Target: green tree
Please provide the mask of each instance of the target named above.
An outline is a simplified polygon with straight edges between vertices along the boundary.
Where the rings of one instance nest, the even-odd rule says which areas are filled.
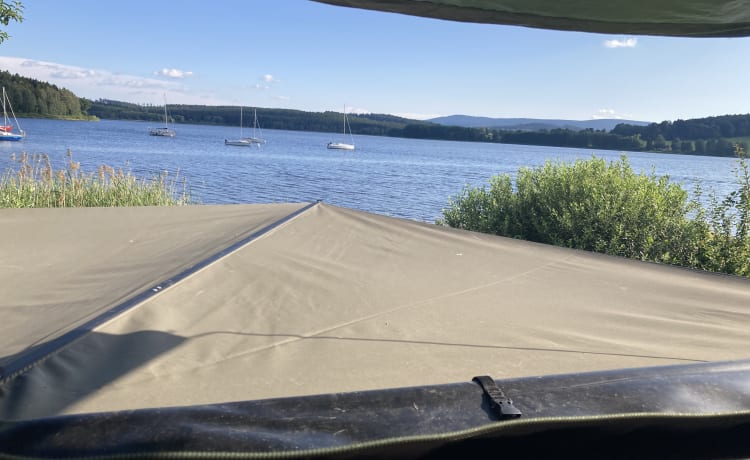
[[[84,98],[80,98],[79,100],[80,108],[81,113],[87,113],[92,104],[92,101],[88,99]]]
[[[695,153],[698,154],[702,154],[706,152],[706,141],[702,139],[699,139],[695,141]]]
[[[705,146],[705,153],[709,154],[709,155],[717,153],[716,152],[717,142],[718,141],[714,138],[707,140]]]
[[[658,134],[655,139],[653,143],[653,148],[657,150],[664,150],[667,148],[667,144],[665,139],[663,135],[662,134]]]
[[[672,152],[679,153],[681,150],[681,144],[682,142],[680,138],[677,137],[672,140],[671,144],[671,148]]]
[[[9,25],[10,21],[22,22],[23,18],[22,14],[23,10],[23,4],[18,0],[13,0],[7,3],[3,0],[0,0],[0,23],[5,26]],[[8,32],[0,29],[0,43],[9,38]]]
[[[719,155],[726,155],[734,152],[735,148],[733,143],[724,138],[718,138],[716,144],[716,148],[715,153]]]

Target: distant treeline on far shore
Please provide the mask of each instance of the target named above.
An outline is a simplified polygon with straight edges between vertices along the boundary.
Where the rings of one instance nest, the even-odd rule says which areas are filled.
[[[690,154],[730,156],[734,154],[734,145],[739,144],[747,151],[750,138],[750,115],[728,115],[687,120],[667,121],[643,126],[620,124],[610,131],[588,129],[512,130],[496,128],[474,128],[444,125],[383,114],[348,114],[349,122],[354,134],[424,139],[501,143],[627,151],[651,151]],[[68,90],[48,83],[0,71],[0,85],[5,87],[16,115],[22,117],[77,119],[113,119],[158,122],[164,120],[164,107],[144,105],[102,99],[94,101],[76,96]],[[308,112],[297,110],[265,108],[246,108],[246,114],[251,110],[256,110],[260,128],[328,132],[339,132],[343,130],[343,114],[336,112]],[[240,107],[234,106],[168,105],[169,122],[237,126],[240,122]],[[251,119],[247,114],[244,119],[246,127]]]
[[[750,138],[750,115],[729,115],[671,122],[654,123],[643,126],[620,124],[610,131],[587,129],[582,130],[558,129],[532,131],[491,128],[473,128],[444,125],[383,114],[349,114],[348,119],[354,134],[424,139],[466,141],[631,151],[648,151],[689,154],[733,156],[735,143],[747,149]],[[264,108],[246,109],[245,121],[249,120],[247,110],[256,110],[261,128],[308,131],[335,132],[342,130],[343,114],[336,112],[309,112],[296,110]],[[240,109],[234,106],[168,105],[169,119],[176,123],[206,124],[236,126],[240,123]],[[164,119],[164,106],[147,106],[111,100],[99,100],[90,102],[89,114],[104,119],[146,120],[156,122]]]

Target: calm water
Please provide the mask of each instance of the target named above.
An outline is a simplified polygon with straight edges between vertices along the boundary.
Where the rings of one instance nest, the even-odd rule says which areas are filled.
[[[140,177],[150,177],[166,171],[186,178],[191,197],[202,204],[297,202],[320,200],[332,204],[382,214],[431,222],[439,217],[449,198],[459,193],[465,184],[482,185],[493,175],[500,173],[514,174],[519,167],[541,165],[548,159],[570,161],[595,155],[608,159],[618,159],[621,152],[514,145],[417,140],[355,135],[356,152],[325,149],[328,141],[341,140],[336,134],[273,130],[262,131],[268,143],[260,148],[232,147],[223,145],[224,139],[238,137],[240,128],[190,125],[176,125],[177,138],[163,138],[147,136],[149,123],[121,121],[81,122],[23,119],[19,123],[29,136],[22,142],[0,142],[0,172],[11,166],[11,153],[47,153],[57,169],[65,164],[65,153],[69,149],[85,171],[93,172],[101,164],[125,168]],[[733,187],[734,159],[630,152],[628,156],[635,170],[666,175],[692,189],[693,184],[700,179],[705,189],[713,188],[721,196]]]

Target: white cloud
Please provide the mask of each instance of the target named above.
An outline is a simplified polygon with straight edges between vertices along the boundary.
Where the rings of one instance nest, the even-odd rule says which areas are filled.
[[[269,90],[272,85],[280,82],[280,80],[275,77],[271,74],[264,74],[258,78],[258,82],[251,86],[255,89]]]
[[[12,73],[50,83],[69,90],[78,96],[93,99],[111,99],[138,103],[163,104],[165,95],[169,103],[213,105],[226,105],[228,101],[218,98],[214,94],[196,91],[177,81],[117,73],[106,70],[91,69],[63,64],[21,58],[0,56],[0,68]],[[185,76],[191,73],[183,72]]]
[[[605,41],[603,45],[607,48],[633,48],[637,46],[637,38],[626,38],[628,39],[620,40],[614,39]]]
[[[593,119],[625,119],[631,116],[628,114],[618,114],[616,110],[609,108],[601,108],[597,112],[590,117]]]
[[[89,69],[81,69],[77,70],[73,69],[55,69],[51,74],[54,78],[67,79],[84,79],[94,77],[98,74],[94,71]]]
[[[637,46],[637,38],[629,38],[620,40],[617,39],[607,40],[604,42],[604,46],[608,48],[633,48]]]
[[[177,69],[172,69],[164,68],[154,73],[156,75],[179,79],[192,76],[193,72],[189,71],[185,71]]]

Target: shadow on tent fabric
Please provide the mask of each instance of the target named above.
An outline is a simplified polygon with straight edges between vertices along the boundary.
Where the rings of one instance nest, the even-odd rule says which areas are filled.
[[[176,347],[185,341],[183,337],[159,331],[140,331],[135,333],[116,335],[93,332],[88,334],[85,341],[80,341],[55,353],[54,359],[45,359],[32,365],[39,372],[27,373],[27,369],[10,376],[5,376],[0,387],[0,394],[11,395],[14,397],[0,397],[0,420],[12,420],[45,417],[60,414],[64,409],[113,382],[129,372],[145,365],[150,361]],[[3,358],[3,362],[13,363],[14,356]],[[28,349],[18,355],[26,355],[29,351]],[[38,391],[44,387],[46,391]],[[30,391],[33,387],[38,390]],[[107,350],[107,354],[100,351]]]

